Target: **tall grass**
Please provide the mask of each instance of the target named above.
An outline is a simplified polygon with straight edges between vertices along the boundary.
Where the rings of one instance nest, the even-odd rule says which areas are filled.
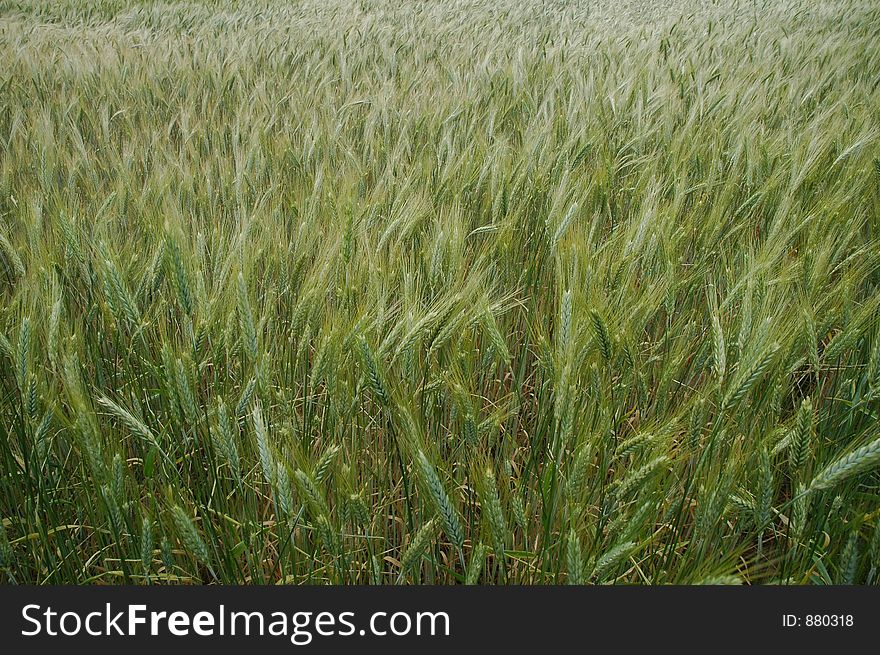
[[[456,1],[431,3],[335,0],[173,3],[0,0],[0,434],[0,575],[9,583],[877,583],[880,560],[880,430],[880,4],[861,0],[748,2]]]

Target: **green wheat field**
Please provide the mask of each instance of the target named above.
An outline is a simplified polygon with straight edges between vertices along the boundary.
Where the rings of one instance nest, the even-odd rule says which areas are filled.
[[[878,584],[880,569],[880,3],[867,0],[665,0],[343,0],[175,2],[0,0],[0,575],[6,584]]]

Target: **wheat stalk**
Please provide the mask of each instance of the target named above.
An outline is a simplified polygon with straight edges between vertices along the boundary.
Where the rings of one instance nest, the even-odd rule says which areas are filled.
[[[171,515],[178,536],[188,551],[204,564],[210,564],[210,557],[208,549],[203,539],[191,517],[178,505],[171,506]]]
[[[436,535],[436,525],[434,519],[430,519],[419,528],[402,554],[400,558],[400,572],[397,581],[399,585],[405,580],[405,576],[411,571],[415,569],[417,564]]]
[[[827,490],[836,486],[856,475],[872,468],[880,462],[880,438],[868,444],[846,454],[836,459],[815,476],[808,487],[808,491]]]
[[[417,461],[424,485],[441,520],[446,535],[459,550],[464,546],[464,531],[457,511],[454,506],[433,466],[427,458],[423,451],[419,450],[417,454]]]

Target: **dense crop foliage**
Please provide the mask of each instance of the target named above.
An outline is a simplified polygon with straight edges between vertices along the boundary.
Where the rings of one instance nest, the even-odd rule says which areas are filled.
[[[741,2],[537,0],[318,0],[228,3],[1,0],[0,16],[0,572],[6,582],[519,583],[876,582],[880,573],[880,247],[880,5],[863,0]]]

